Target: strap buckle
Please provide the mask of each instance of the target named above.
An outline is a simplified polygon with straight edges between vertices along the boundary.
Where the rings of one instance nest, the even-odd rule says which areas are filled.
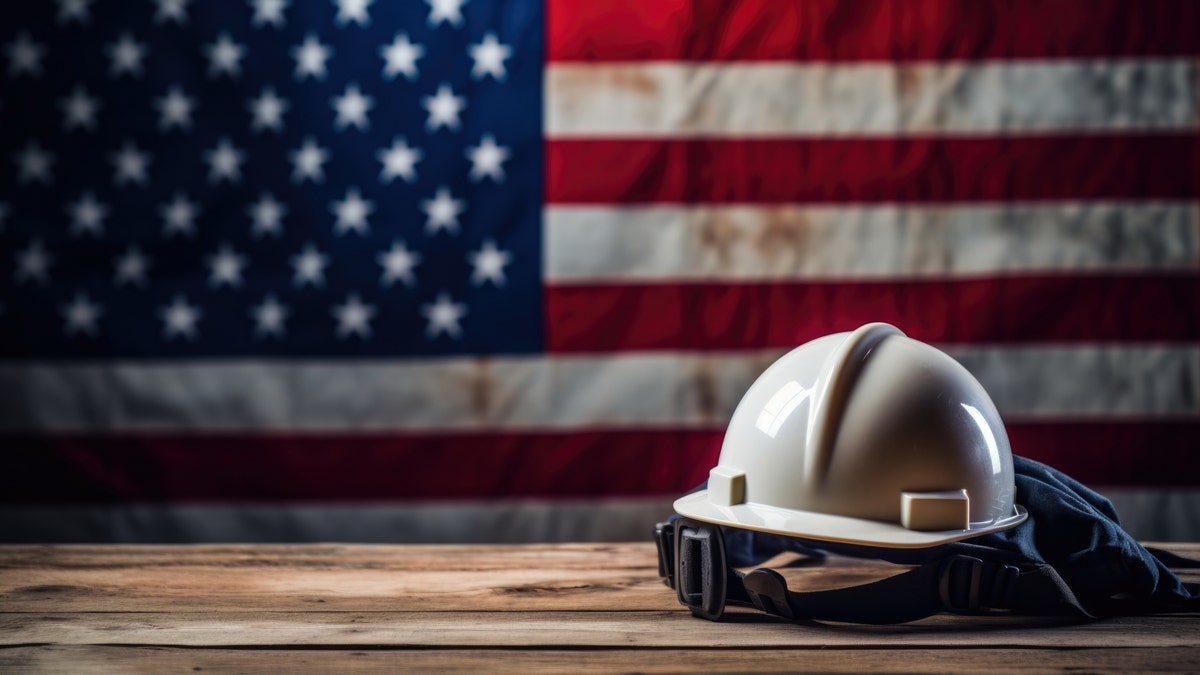
[[[657,523],[655,530],[655,539],[658,557],[658,572],[665,585],[673,589],[675,588],[675,562],[674,535],[675,531],[674,524],[668,521]]]
[[[1017,566],[986,562],[978,558],[960,555],[949,558],[943,564],[939,580],[939,598],[946,611],[957,613],[978,613],[982,611],[1010,609],[1016,580],[1020,572]]]
[[[727,573],[723,538],[717,526],[680,519],[676,522],[674,535],[675,585],[679,602],[688,607],[695,616],[715,621],[721,617],[726,603]]]

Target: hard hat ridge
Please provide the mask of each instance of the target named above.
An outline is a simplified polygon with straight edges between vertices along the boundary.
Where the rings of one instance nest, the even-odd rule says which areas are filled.
[[[864,326],[850,334],[824,361],[818,381],[809,429],[808,476],[810,482],[814,482],[828,471],[833,451],[833,446],[848,399],[871,351],[890,335],[904,336],[902,332],[893,326],[882,323],[872,323]]]

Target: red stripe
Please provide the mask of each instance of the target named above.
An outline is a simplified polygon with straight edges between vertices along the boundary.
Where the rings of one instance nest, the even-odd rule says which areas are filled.
[[[259,502],[326,501],[349,502],[541,497],[550,498],[589,498],[680,494],[702,481],[717,459],[722,430],[613,431],[434,435],[186,435],[152,434],[96,438],[74,435],[43,437],[5,435],[0,440],[6,450],[0,457],[0,503]],[[1175,421],[1010,423],[1009,434],[1016,453],[1050,463],[1088,484],[1168,486],[1200,485],[1200,453],[1194,441],[1200,434],[1200,420]]]
[[[722,139],[550,139],[546,145],[546,200],[553,203],[658,203],[931,202],[1092,199],[1174,199],[1200,196],[1200,134],[1075,135],[1071,136]]]
[[[1181,419],[1168,421],[1131,420],[1125,421],[1071,422],[1054,421],[1007,423],[1006,427],[1013,453],[1051,465],[1085,484],[1095,486],[1200,487],[1200,420]]]
[[[1188,342],[1200,340],[1200,272],[1182,272],[1173,274],[1113,276],[1030,276],[956,280],[911,280],[721,284],[664,284],[549,287],[546,291],[547,349],[552,352],[605,352],[627,350],[719,350],[794,346],[829,333],[851,330],[871,321],[891,322],[915,339],[934,343],[1161,342]]]
[[[154,434],[95,437],[86,435],[0,436],[0,502],[288,501],[292,500],[333,501],[480,499],[507,497],[609,497],[680,492],[702,480],[719,450],[720,432],[653,431],[581,432],[563,433],[347,434]]]
[[[547,59],[554,61],[719,60],[889,61],[1146,56],[1192,56],[1200,54],[1200,3],[1184,0],[1058,0],[1051,2],[1032,0],[810,0],[803,2],[728,2],[724,0],[549,0],[547,4]]]

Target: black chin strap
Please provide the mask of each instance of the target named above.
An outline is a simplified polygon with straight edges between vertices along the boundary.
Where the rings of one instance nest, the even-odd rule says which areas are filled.
[[[782,575],[771,569],[759,569],[746,574],[730,569],[738,581],[729,583],[728,604],[751,606],[768,613],[792,619],[810,619],[879,624],[909,622],[942,612],[977,614],[1004,611],[1026,614],[1074,614],[1093,619],[1050,566],[1020,567],[987,562],[967,556],[956,556],[919,566],[900,574],[867,584],[824,591],[798,592],[789,590]]]
[[[675,589],[680,602],[704,619],[719,620],[726,605],[745,606],[790,619],[807,619],[879,624],[908,622],[942,612],[973,614],[1001,611],[1023,614],[1072,615],[1093,618],[1050,565],[1008,565],[966,556],[954,556],[921,565],[897,575],[868,584],[825,591],[798,592],[789,590],[782,575],[771,569],[759,569],[745,574],[726,565],[723,537],[718,526],[681,519],[671,523],[660,523],[656,532],[659,554],[659,572],[669,586]]]

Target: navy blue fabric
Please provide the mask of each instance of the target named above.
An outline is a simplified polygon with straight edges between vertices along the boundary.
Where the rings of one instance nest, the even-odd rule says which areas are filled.
[[[1200,589],[1194,584],[1184,584],[1155,553],[1146,549],[1121,527],[1118,514],[1109,500],[1057,470],[1037,462],[1014,456],[1017,501],[1031,514],[1025,522],[1008,530],[928,549],[891,549],[810,541],[723,527],[728,564],[741,567],[754,565],[787,550],[818,558],[828,553],[880,559],[903,564],[920,564],[953,555],[966,555],[993,562],[1016,565],[1049,564],[1066,583],[1089,614],[1096,616],[1179,611],[1200,611]],[[1170,556],[1171,565],[1200,567],[1200,562]],[[1054,611],[1055,598],[1046,598],[1047,611]]]

